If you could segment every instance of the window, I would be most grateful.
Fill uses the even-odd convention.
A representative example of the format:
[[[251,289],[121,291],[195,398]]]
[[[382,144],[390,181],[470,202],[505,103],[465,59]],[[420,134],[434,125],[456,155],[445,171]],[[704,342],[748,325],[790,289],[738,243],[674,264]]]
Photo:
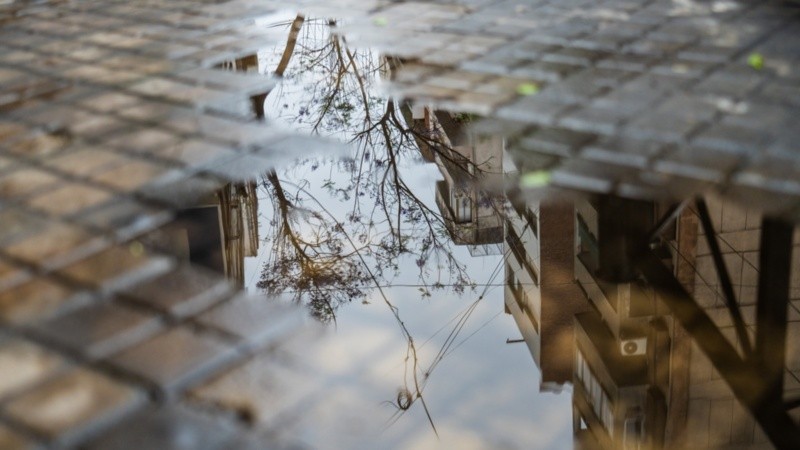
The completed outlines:
[[[577,377],[581,382],[593,411],[609,435],[613,435],[614,418],[613,411],[613,406],[609,396],[602,387],[594,374],[593,374],[580,350],[576,350],[576,363],[575,370]]]
[[[512,201],[512,206],[519,216],[524,219],[530,228],[534,236],[538,237],[538,218],[537,214],[532,211],[528,205],[523,202],[519,201]]]
[[[470,198],[465,193],[461,192],[457,193],[455,189],[451,189],[451,202],[455,222],[460,223],[470,222],[472,219],[472,206]]]
[[[527,257],[527,252],[522,242],[516,232],[510,221],[507,225],[507,235],[506,240],[512,252],[519,264],[527,270],[534,284],[538,287],[539,283],[538,273],[536,269],[530,262]]]

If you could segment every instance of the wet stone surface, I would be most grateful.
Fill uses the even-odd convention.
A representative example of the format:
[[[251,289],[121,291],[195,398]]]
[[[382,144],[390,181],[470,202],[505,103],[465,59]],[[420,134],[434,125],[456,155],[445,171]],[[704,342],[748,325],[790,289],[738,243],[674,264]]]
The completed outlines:
[[[267,448],[799,448],[800,263],[793,225],[800,216],[797,119],[800,106],[800,10],[791,2],[552,1],[490,0],[415,1],[351,0],[110,1],[0,1],[0,426],[0,448],[262,449]]]

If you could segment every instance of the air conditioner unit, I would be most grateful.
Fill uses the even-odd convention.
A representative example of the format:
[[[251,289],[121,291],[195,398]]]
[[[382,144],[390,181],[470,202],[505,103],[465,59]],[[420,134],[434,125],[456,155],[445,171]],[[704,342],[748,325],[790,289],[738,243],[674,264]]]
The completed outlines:
[[[647,343],[647,338],[640,338],[636,339],[628,339],[620,341],[620,351],[623,356],[630,356],[643,355],[646,353]]]

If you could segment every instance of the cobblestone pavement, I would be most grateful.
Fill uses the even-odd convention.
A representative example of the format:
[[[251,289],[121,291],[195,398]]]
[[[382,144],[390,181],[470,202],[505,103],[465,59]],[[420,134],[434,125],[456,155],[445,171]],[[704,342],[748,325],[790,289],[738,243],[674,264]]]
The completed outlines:
[[[310,142],[252,118],[251,97],[267,92],[275,83],[266,76],[221,71],[218,65],[250,55],[276,40],[254,21],[288,5],[273,1],[0,1],[0,374],[0,447],[75,446],[90,448],[261,448],[270,436],[242,433],[241,398],[264,387],[248,377],[248,367],[265,361],[291,379],[294,367],[271,358],[298,328],[299,311],[253,302],[222,279],[144,248],[135,238],[168,222],[176,211],[236,178],[266,171]],[[353,42],[377,47],[403,60],[393,88],[408,98],[500,119],[523,171],[546,170],[548,184],[638,197],[683,196],[709,188],[798,218],[798,133],[800,30],[796,9],[776,2],[545,1],[464,1],[436,2],[297,1],[292,7],[324,16],[348,15],[340,30]],[[308,395],[283,393],[292,400],[275,399],[275,409],[289,409]]]
[[[219,64],[250,55],[276,40],[254,21],[274,11],[253,1],[221,4],[196,2],[104,1],[0,2],[0,308],[0,448],[74,447],[99,448],[279,448],[292,442],[244,431],[242,418],[250,415],[230,399],[264,387],[259,379],[246,379],[250,362],[268,358],[272,367],[293,374],[286,340],[311,340],[300,311],[246,297],[223,278],[146,249],[136,238],[170,221],[178,207],[187,206],[233,180],[263,172],[293,156],[292,149],[308,146],[310,140],[252,119],[251,97],[267,92],[275,83],[268,76],[222,71]],[[269,405],[279,410],[289,410],[293,404],[276,396]],[[236,393],[219,389],[234,378],[238,384]],[[282,361],[268,355],[286,354]]]
[[[800,23],[797,4],[776,1],[546,0],[457,0],[433,2],[357,2],[342,1],[340,11],[354,11],[341,27],[349,42],[376,47],[403,60],[393,87],[398,94],[445,109],[470,112],[508,121],[486,129],[505,132],[510,138],[509,147],[525,172],[545,171],[550,185],[638,198],[681,198],[710,189],[769,212],[800,218],[800,150],[800,127],[796,126],[800,110]],[[313,13],[321,2],[319,14],[328,14],[332,3],[311,1],[298,2]]]

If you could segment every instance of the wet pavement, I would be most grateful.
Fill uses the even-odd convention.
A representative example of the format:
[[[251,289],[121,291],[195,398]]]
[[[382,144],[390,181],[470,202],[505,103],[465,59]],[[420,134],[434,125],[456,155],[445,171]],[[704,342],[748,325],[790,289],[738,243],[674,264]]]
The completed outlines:
[[[797,263],[797,110],[798,10],[790,3],[605,1],[297,2],[0,2],[0,448],[798,448],[800,280]]]

